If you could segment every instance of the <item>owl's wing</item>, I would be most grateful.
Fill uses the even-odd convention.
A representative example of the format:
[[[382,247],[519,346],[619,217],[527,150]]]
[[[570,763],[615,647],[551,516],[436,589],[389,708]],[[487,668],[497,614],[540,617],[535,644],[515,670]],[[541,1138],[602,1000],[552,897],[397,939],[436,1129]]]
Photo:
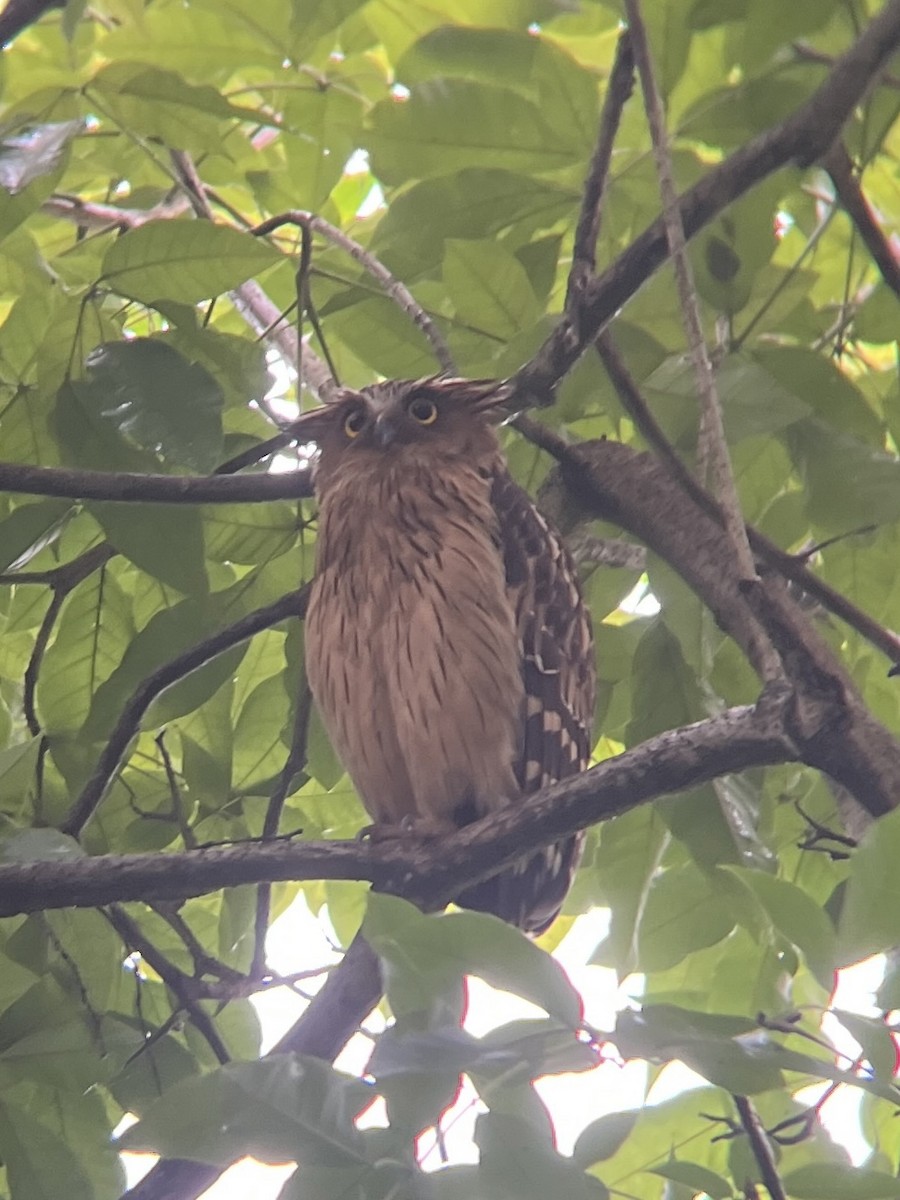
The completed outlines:
[[[588,765],[595,693],[595,670],[590,615],[582,596],[576,569],[559,535],[549,526],[528,495],[504,471],[495,478],[492,497],[499,521],[508,595],[515,614],[521,644],[526,700],[521,758],[516,770],[523,792],[527,794],[584,769]]]
[[[491,498],[497,516],[500,545],[504,561],[508,599],[514,613],[519,636],[525,696],[520,755],[515,767],[522,793],[527,795],[584,769],[589,761],[595,690],[595,670],[590,615],[582,596],[576,569],[558,534],[547,524],[528,495],[502,468],[494,476]],[[526,857],[511,868],[471,889],[461,900],[466,906],[493,911],[530,932],[539,933],[552,922],[562,903],[579,860],[583,838],[576,835]]]

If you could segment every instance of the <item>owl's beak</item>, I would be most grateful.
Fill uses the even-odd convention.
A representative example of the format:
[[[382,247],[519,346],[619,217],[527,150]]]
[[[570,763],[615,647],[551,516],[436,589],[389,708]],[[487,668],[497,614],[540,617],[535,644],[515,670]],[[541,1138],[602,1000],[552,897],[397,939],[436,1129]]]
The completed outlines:
[[[379,447],[384,448],[388,447],[394,440],[398,432],[398,425],[395,419],[386,414],[382,414],[375,420],[373,431],[375,440]]]

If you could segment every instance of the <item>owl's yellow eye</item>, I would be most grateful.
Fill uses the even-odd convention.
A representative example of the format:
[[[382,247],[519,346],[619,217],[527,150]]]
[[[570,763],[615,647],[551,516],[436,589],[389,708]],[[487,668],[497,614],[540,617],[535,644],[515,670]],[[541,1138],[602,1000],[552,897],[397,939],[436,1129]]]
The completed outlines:
[[[421,398],[412,401],[409,406],[408,411],[413,418],[419,423],[426,426],[433,424],[437,420],[438,414],[438,410],[436,404],[430,400]]]
[[[358,408],[350,412],[345,419],[344,424],[344,431],[346,436],[351,439],[357,437],[362,431],[366,423],[366,414],[364,409]]]

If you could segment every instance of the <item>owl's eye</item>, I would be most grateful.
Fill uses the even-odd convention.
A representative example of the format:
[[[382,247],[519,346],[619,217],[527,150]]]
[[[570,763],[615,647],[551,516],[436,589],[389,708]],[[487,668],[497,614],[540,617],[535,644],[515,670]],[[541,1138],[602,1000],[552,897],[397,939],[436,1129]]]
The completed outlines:
[[[436,405],[433,401],[423,398],[419,398],[412,401],[409,406],[408,411],[413,418],[419,423],[426,426],[433,424],[437,420],[438,414],[438,410]]]
[[[351,411],[344,420],[344,432],[347,437],[352,439],[358,436],[362,431],[366,423],[366,414],[363,408],[358,408]]]

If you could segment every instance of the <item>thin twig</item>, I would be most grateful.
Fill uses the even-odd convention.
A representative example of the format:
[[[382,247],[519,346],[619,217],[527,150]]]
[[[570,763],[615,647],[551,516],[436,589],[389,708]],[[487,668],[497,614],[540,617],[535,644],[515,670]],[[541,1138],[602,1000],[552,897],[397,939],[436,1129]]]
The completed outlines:
[[[181,788],[172,761],[171,756],[165,743],[166,730],[162,730],[154,740],[160,752],[172,802],[168,819],[173,819],[178,825],[185,848],[193,849],[197,848],[197,839],[186,818]]]
[[[837,197],[861,237],[887,286],[900,298],[900,260],[894,251],[864,193],[853,168],[853,164],[842,142],[837,142],[822,161],[822,165],[830,177]]]
[[[811,62],[830,67],[834,66],[835,58],[801,41],[792,42],[792,48],[798,59]],[[900,91],[900,78],[887,72],[882,72],[878,78],[878,84]]]
[[[787,1196],[778,1173],[773,1153],[764,1128],[752,1104],[746,1097],[735,1095],[733,1097],[739,1116],[741,1124],[748,1139],[753,1156],[759,1169],[761,1178],[769,1194],[771,1200],[787,1200]]]
[[[293,779],[306,764],[309,723],[312,710],[312,696],[306,678],[296,700],[290,749],[275,787],[269,799],[263,825],[262,838],[268,840],[277,835],[283,808]],[[250,975],[255,978],[264,974],[266,960],[265,942],[269,922],[271,891],[271,884],[263,883],[258,889],[256,903],[254,952]]]
[[[379,259],[342,231],[320,216],[306,211],[293,210],[270,217],[251,230],[256,236],[265,236],[286,225],[294,225],[320,235],[346,253],[381,284],[388,296],[399,306],[426,337],[442,370],[450,373],[455,372],[454,360],[445,340],[432,319],[404,284],[391,273]]]
[[[334,386],[333,376],[324,362],[307,346],[301,351],[299,333],[286,319],[287,314],[278,309],[256,281],[247,281],[232,291],[231,298],[237,310],[247,322],[260,336],[271,337],[282,355],[292,367],[302,363],[303,373],[297,379],[321,399],[325,399]],[[191,157],[184,151],[172,151],[172,158],[179,179],[198,217],[208,220],[214,220],[208,196]]]
[[[23,698],[23,712],[29,732],[34,738],[41,733],[41,726],[37,716],[35,701],[35,696],[39,672],[49,641],[67,594],[63,589],[53,589],[51,600],[40,624],[24,675]]]
[[[725,529],[733,546],[740,578],[754,578],[756,571],[742,517],[726,439],[719,395],[702,328],[698,299],[686,247],[686,237],[678,205],[662,99],[656,82],[647,33],[641,13],[640,0],[625,0],[625,6],[653,144],[669,250],[672,257],[680,305],[701,404],[700,434],[698,441],[698,457],[701,464],[708,463],[724,519]],[[774,679],[780,668],[773,656],[769,677]],[[701,479],[706,474],[701,466]]]
[[[221,1066],[230,1061],[230,1055],[213,1022],[193,994],[192,980],[173,964],[143,935],[138,926],[118,905],[113,905],[104,911],[104,915],[131,951],[138,953],[160,977],[172,993],[179,1007],[187,1013],[194,1025],[207,1042]]]
[[[565,311],[572,321],[576,322],[581,295],[587,282],[594,277],[596,266],[596,248],[599,235],[602,210],[601,206],[615,139],[618,132],[623,110],[633,90],[634,64],[630,37],[626,29],[620,35],[613,64],[608,81],[595,147],[584,186],[581,207],[574,240],[572,263],[567,284]]]

